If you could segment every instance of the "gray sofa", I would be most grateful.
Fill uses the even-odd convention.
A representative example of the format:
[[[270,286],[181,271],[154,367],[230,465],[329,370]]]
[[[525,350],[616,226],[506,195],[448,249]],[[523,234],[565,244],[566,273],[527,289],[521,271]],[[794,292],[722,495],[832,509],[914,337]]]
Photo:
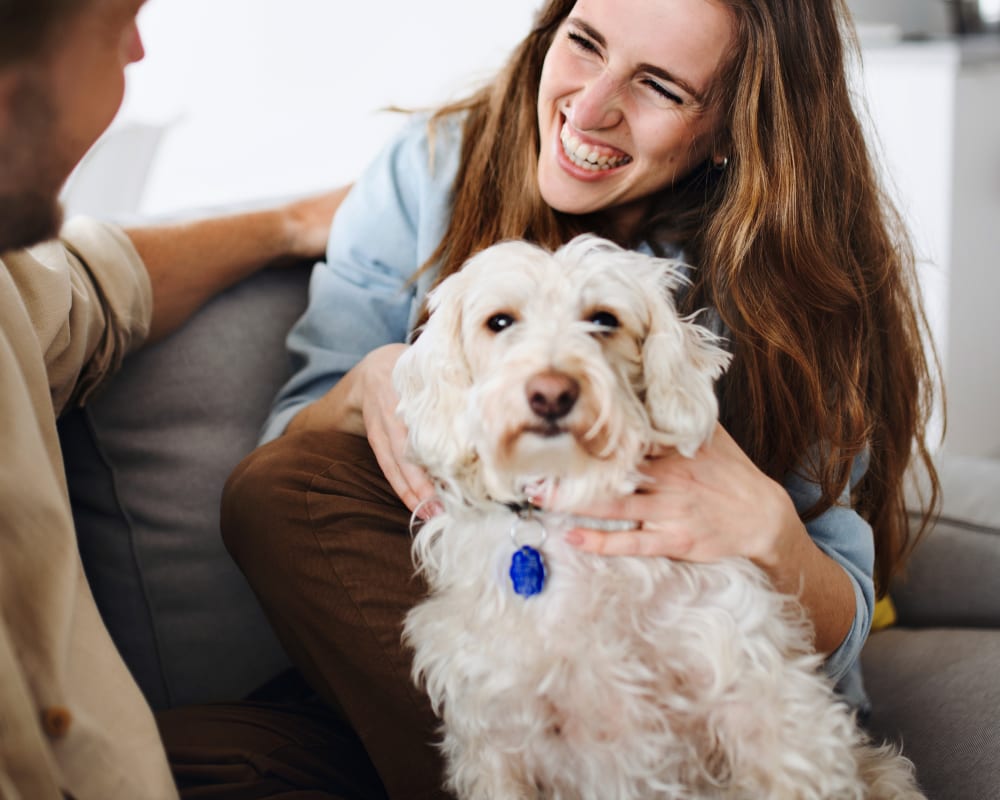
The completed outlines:
[[[69,413],[60,426],[85,568],[106,623],[151,704],[156,708],[240,698],[289,665],[246,583],[225,552],[217,530],[220,490],[231,469],[253,446],[270,401],[287,370],[283,341],[285,332],[304,307],[309,269],[305,265],[283,270],[266,270],[217,298],[175,335],[129,358],[120,374],[86,410]],[[1000,797],[1000,508],[1000,462],[957,460],[944,463],[945,515],[918,554],[907,581],[894,592],[900,619],[898,626],[873,635],[864,653],[866,680],[875,707],[869,725],[876,734],[897,739],[916,762],[922,783],[933,800],[983,800]]]

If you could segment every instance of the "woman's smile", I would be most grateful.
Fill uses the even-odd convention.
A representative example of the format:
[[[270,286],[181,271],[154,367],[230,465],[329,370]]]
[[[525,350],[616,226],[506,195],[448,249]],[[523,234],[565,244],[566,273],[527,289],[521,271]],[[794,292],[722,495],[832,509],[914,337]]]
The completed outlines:
[[[620,150],[593,141],[583,134],[574,131],[566,120],[560,131],[560,142],[562,146],[562,152],[573,166],[591,173],[603,172],[632,163],[632,157]]]

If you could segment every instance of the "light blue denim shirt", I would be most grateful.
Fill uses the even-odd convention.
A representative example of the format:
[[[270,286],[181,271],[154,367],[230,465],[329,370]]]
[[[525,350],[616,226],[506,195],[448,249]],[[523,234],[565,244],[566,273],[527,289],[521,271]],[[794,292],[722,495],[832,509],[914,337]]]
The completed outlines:
[[[410,280],[418,268],[431,256],[443,237],[451,210],[452,186],[457,171],[461,147],[461,118],[452,118],[437,125],[431,137],[424,115],[412,119],[365,171],[339,209],[331,231],[325,262],[317,263],[311,277],[308,308],[287,337],[294,374],[280,391],[262,431],[262,442],[278,437],[300,409],[323,395],[368,352],[384,344],[405,341],[420,312],[423,300],[435,277],[431,269],[414,282]],[[871,527],[851,508],[847,492],[839,504],[805,525],[818,546],[845,569],[855,587],[856,611],[852,628],[841,645],[826,661],[826,671],[855,706],[864,704],[864,694],[854,666],[869,631],[874,603],[874,549]],[[811,506],[820,494],[817,485],[793,473],[784,483],[799,512]],[[868,464],[859,458],[851,481],[859,480]]]
[[[431,156],[426,117],[412,119],[359,178],[337,212],[329,238],[325,262],[316,264],[310,281],[308,308],[286,339],[294,375],[279,392],[262,432],[262,442],[277,437],[303,407],[322,396],[370,351],[388,343],[405,341],[434,277],[429,271],[414,284],[409,282],[416,270],[431,256],[443,237],[450,214],[452,185],[458,168],[461,136],[460,120],[452,119],[435,127],[433,160]]]

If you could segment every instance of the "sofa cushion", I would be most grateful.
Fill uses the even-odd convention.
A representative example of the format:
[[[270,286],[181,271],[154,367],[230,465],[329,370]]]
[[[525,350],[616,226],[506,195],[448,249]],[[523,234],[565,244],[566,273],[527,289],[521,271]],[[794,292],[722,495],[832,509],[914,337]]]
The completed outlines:
[[[309,269],[299,267],[265,271],[217,297],[175,334],[129,357],[118,375],[86,409],[69,415],[60,426],[83,564],[106,624],[153,708],[220,700],[238,699],[285,667],[288,662],[247,583],[224,549],[217,522],[221,490],[234,465],[252,449],[275,392],[287,375],[284,335],[305,306]]]
[[[893,584],[891,593],[898,612],[899,626],[871,634],[860,659],[873,709],[867,725],[876,737],[901,742],[905,753],[915,761],[920,782],[930,800],[974,800],[1000,796],[1000,767],[995,754],[1000,751],[1000,683],[996,679],[996,666],[1000,661],[1000,513],[1000,460],[966,457],[945,457],[938,464],[942,490],[941,516],[915,552],[905,576]]]
[[[1000,630],[966,629],[911,629],[895,628],[872,634],[863,652],[862,661],[866,685],[874,706],[867,726],[878,740],[886,738],[902,744],[903,752],[916,763],[918,778],[929,800],[981,800],[1000,797],[1000,718],[996,715],[1000,704],[1000,683],[995,676],[1000,659]]]
[[[949,626],[1000,627],[1000,530],[1000,459],[965,457],[946,457],[938,465],[942,491],[942,505],[940,517],[928,535],[918,546],[904,575],[894,583],[891,592],[900,624],[906,626]]]

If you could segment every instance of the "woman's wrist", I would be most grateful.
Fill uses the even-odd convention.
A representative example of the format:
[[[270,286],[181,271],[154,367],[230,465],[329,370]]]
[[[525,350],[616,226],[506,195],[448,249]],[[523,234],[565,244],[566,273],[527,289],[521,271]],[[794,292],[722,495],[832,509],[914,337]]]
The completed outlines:
[[[365,399],[379,397],[389,389],[392,367],[406,344],[396,343],[379,347],[367,354],[351,369],[323,396],[307,406],[288,425],[288,431],[310,429],[334,430],[361,436],[367,435],[367,426],[365,420]]]
[[[756,550],[751,555],[751,560],[765,571],[780,591],[796,593],[802,580],[804,562],[808,559],[810,550],[815,547],[786,490],[775,481],[769,479],[768,491],[762,494],[760,502],[764,505],[765,517],[772,522],[763,526]]]
[[[357,367],[350,371],[333,387],[325,394],[302,409],[288,424],[287,431],[321,430],[328,431],[333,430],[356,435],[365,435],[365,429],[359,397]]]
[[[805,608],[813,625],[817,652],[831,653],[843,639],[850,627],[855,611],[854,593],[848,576],[844,569],[816,545],[799,517],[791,498],[781,485],[774,482],[774,490],[765,502],[771,503],[775,523],[758,556],[751,559],[766,572],[776,591],[797,597]]]

